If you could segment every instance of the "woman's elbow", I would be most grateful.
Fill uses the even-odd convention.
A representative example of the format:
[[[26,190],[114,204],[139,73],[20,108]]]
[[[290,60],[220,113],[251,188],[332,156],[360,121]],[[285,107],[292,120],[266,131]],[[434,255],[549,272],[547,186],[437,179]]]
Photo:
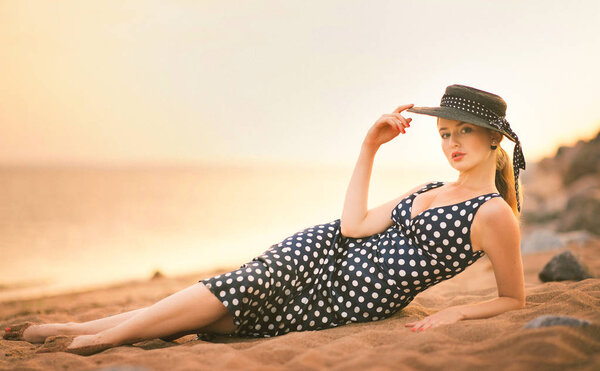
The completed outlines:
[[[342,224],[340,224],[340,232],[344,237],[357,238],[361,238],[362,236],[358,230],[357,228],[350,228],[346,225]]]
[[[507,310],[517,310],[524,309],[526,306],[526,301],[523,297],[523,299],[517,297],[507,296],[499,296],[500,299],[504,299],[510,302],[507,308]]]
[[[515,309],[524,309],[526,306],[526,300],[525,298],[521,299],[513,298],[517,303],[517,308]]]
[[[347,228],[343,227],[341,227],[340,230],[340,232],[343,236],[348,237],[354,238],[351,232]]]

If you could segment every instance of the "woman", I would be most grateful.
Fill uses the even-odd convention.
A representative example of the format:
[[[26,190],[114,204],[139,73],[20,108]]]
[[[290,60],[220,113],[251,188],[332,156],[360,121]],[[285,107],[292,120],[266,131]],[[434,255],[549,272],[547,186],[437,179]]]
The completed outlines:
[[[411,104],[398,107],[393,113],[382,115],[368,131],[348,187],[341,219],[304,229],[270,248],[236,270],[205,279],[148,307],[84,323],[49,324],[35,325],[27,323],[7,328],[4,338],[43,344],[38,352],[63,351],[85,355],[95,353],[111,347],[159,337],[169,341],[190,333],[261,337],[277,336],[292,331],[318,330],[356,322],[374,321],[390,317],[409,304],[418,293],[459,273],[486,253],[492,263],[498,287],[498,298],[481,303],[449,307],[415,322],[404,324],[417,331],[472,318],[485,318],[525,306],[525,295],[520,251],[518,171],[526,168],[519,141],[505,119],[506,103],[497,95],[464,85],[452,85],[447,87],[439,107],[417,108]],[[387,203],[367,211],[368,187],[375,154],[381,145],[406,132],[412,120],[401,115],[404,110],[436,116],[443,152],[452,167],[460,172],[455,182],[432,182],[419,185]],[[506,152],[498,145],[504,136],[515,142],[514,165],[510,164]]]

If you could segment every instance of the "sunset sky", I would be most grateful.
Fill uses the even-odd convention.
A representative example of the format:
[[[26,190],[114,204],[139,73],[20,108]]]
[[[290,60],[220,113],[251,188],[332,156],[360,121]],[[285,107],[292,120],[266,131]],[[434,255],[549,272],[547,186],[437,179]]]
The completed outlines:
[[[1,0],[0,11],[0,164],[128,164],[177,163],[334,165],[353,166],[364,134],[381,114],[390,112],[400,105],[437,106],[447,85],[458,83],[497,93],[508,102],[507,119],[521,140],[526,159],[533,161],[553,154],[557,146],[593,136],[600,128],[600,1],[507,1],[197,1],[11,1]],[[414,120],[411,129],[382,148],[376,161],[383,166],[445,166],[433,117],[407,113]],[[502,145],[512,155],[513,143],[505,140]]]

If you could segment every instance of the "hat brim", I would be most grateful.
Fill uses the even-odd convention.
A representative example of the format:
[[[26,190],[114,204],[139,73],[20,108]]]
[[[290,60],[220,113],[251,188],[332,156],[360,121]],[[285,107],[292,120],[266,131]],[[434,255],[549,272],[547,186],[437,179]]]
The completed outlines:
[[[514,142],[515,141],[509,133],[497,129],[491,125],[490,125],[488,120],[453,107],[413,107],[406,110],[408,112],[428,115],[447,119],[467,122],[472,124],[490,129],[501,133]]]

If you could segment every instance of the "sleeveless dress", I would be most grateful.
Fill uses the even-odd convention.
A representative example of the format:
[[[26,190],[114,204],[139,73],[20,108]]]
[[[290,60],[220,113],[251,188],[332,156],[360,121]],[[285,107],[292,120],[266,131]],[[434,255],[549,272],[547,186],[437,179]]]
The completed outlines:
[[[267,249],[264,253],[230,272],[200,280],[230,311],[238,328],[228,336],[257,337],[271,337],[294,331],[319,330],[357,322],[376,321],[390,317],[409,304],[418,293],[461,272],[484,255],[483,251],[474,252],[471,247],[470,230],[475,213],[482,204],[493,197],[502,197],[498,192],[481,195],[459,203],[427,209],[411,219],[412,202],[416,195],[445,184],[437,181],[429,183],[418,191],[401,200],[391,213],[392,225],[384,231],[367,237],[353,238],[343,236],[340,231],[340,218],[326,224],[319,224],[300,231]],[[211,334],[197,333],[200,339],[210,340]]]

